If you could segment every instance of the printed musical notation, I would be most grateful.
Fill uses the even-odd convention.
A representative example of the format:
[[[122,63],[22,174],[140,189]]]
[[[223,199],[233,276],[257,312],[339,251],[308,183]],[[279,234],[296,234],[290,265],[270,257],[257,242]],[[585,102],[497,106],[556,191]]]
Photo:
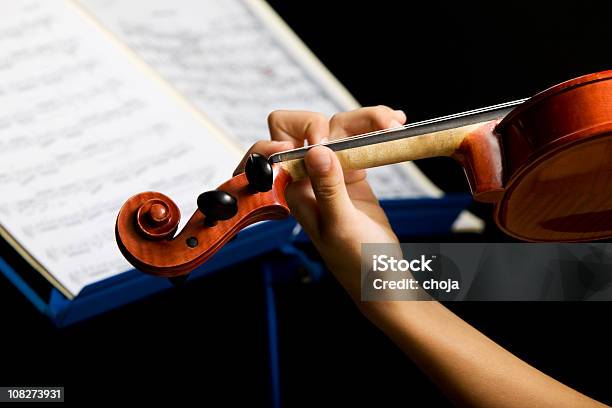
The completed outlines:
[[[70,3],[55,1],[6,2],[3,6],[3,16],[0,23],[0,107],[0,225],[60,282],[69,295],[76,295],[82,287],[131,268],[119,252],[114,241],[114,221],[121,204],[136,191],[163,190],[171,196],[187,215],[195,211],[195,198],[203,190],[224,181],[239,158],[239,150],[228,147],[193,115],[187,112],[158,84],[146,75],[98,28]]]
[[[270,23],[256,13],[250,2],[239,0],[176,0],[170,3],[163,0],[133,0],[126,2],[115,0],[82,0],[83,4],[107,27],[122,39],[163,77],[246,150],[256,141],[269,138],[266,119],[270,112],[279,109],[310,110],[328,115],[355,108],[341,97],[338,90],[303,62],[311,56],[305,56],[270,27]],[[396,165],[367,171],[368,176],[378,198],[407,198],[442,194],[414,166]]]
[[[290,41],[291,33],[257,11],[257,0],[130,0],[26,0],[4,3],[0,23],[0,221],[2,232],[11,236],[58,281],[63,292],[71,298],[89,284],[131,269],[115,246],[113,225],[120,205],[133,193],[149,190],[162,191],[175,199],[183,214],[195,212],[197,195],[227,179],[241,156],[238,145],[245,149],[257,140],[268,138],[266,116],[275,109],[298,109],[322,112],[328,115],[355,107],[345,91],[322,73],[315,60],[294,41]],[[369,170],[369,177],[379,198],[430,196],[440,194],[415,167],[398,165]],[[204,115],[194,115],[181,98],[185,99]],[[226,134],[217,133],[206,117]]]

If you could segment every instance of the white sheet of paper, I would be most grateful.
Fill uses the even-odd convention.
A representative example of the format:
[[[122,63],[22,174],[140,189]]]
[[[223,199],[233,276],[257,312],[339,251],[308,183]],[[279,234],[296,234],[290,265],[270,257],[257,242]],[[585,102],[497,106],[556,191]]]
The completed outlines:
[[[110,30],[133,49],[165,79],[239,143],[245,150],[256,141],[269,138],[266,120],[271,110],[290,109],[315,111],[329,115],[358,107],[357,102],[336,81],[266,4],[259,0],[102,0],[80,0],[83,5]],[[368,169],[368,177],[378,198],[410,198],[426,196],[439,196],[443,194],[411,163]]]
[[[229,177],[240,156],[239,150],[223,139],[199,117],[193,114],[143,65],[131,57],[72,3],[56,0],[3,1],[0,22],[0,185],[0,219],[5,237],[9,234],[59,282],[67,296],[76,295],[84,286],[132,268],[117,249],[114,237],[114,223],[121,204],[134,193],[150,190],[165,192],[177,202],[186,220],[196,208],[195,198],[201,192],[216,186]]]

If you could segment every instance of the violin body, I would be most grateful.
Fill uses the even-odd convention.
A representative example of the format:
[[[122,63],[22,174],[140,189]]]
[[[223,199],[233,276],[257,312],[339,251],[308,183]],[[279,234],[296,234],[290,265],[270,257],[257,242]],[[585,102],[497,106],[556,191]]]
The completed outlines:
[[[503,191],[496,202],[495,219],[499,227],[507,233],[519,239],[530,241],[587,241],[612,237],[612,70],[570,80],[538,94],[506,116],[496,128],[501,143]]]
[[[522,240],[542,242],[586,241],[612,238],[612,70],[570,80],[539,93],[501,117],[448,129],[433,128],[433,132],[417,135],[413,134],[418,127],[383,134],[365,135],[327,144],[338,156],[344,169],[358,169],[435,156],[451,156],[463,166],[475,199],[495,204],[494,218],[498,226],[508,234]],[[255,188],[244,173],[234,177],[219,187],[237,204],[237,210],[211,223],[201,211],[195,212],[183,230],[176,235],[180,215],[175,204],[161,193],[147,192],[131,197],[121,209],[116,222],[116,236],[120,251],[138,269],[158,276],[173,277],[187,274],[209,258],[243,228],[258,221],[283,218],[290,214],[284,196],[285,187],[291,182],[307,176],[303,163],[303,148],[270,156],[270,190]]]

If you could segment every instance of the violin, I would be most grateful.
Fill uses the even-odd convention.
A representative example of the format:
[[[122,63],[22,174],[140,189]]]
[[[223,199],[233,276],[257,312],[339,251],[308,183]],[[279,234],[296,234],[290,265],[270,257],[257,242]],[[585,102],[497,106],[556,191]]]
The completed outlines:
[[[438,156],[451,156],[464,168],[474,200],[494,204],[494,220],[502,231],[521,240],[539,242],[573,242],[612,238],[612,70],[579,77],[554,86],[530,98],[324,143],[335,152],[344,169],[361,169]],[[243,228],[258,221],[286,218],[291,213],[283,196],[288,183],[307,177],[303,160],[309,146],[274,154],[268,158],[254,154],[247,159],[245,172],[232,178],[214,190],[203,193],[197,199],[198,209],[177,235],[180,213],[178,207],[169,197],[157,192],[143,192],[132,197],[121,207],[116,224],[116,239],[121,252],[133,266],[140,270],[157,276],[176,277],[187,274],[207,260]]]

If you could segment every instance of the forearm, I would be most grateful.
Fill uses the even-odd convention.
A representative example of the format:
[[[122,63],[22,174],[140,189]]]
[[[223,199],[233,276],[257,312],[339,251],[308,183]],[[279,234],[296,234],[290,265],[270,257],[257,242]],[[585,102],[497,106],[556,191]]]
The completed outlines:
[[[601,407],[605,406],[564,385],[527,364],[498,345],[458,317],[437,301],[408,301],[404,302],[375,302],[362,305],[365,314],[377,325],[455,402],[461,405],[480,407]]]

